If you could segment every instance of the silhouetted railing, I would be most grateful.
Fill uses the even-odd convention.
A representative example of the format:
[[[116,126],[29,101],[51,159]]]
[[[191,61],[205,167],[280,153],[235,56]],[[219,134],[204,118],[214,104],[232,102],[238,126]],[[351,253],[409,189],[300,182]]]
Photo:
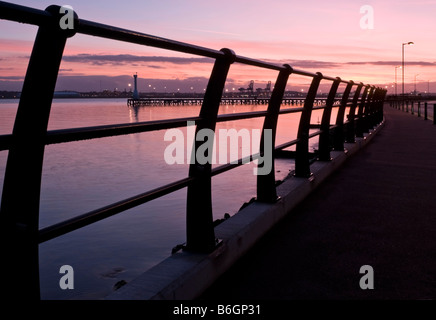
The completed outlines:
[[[39,26],[26,74],[12,134],[0,135],[0,150],[8,150],[8,154],[1,205],[2,260],[2,266],[8,284],[4,286],[14,298],[39,298],[38,244],[49,240],[183,188],[187,188],[186,229],[186,250],[198,252],[211,252],[217,245],[214,230],[212,210],[211,178],[246,163],[244,159],[239,159],[237,164],[225,164],[213,169],[210,163],[201,164],[196,160],[190,165],[188,177],[78,216],[68,220],[39,230],[38,224],[41,178],[45,145],[152,131],[186,126],[188,121],[196,121],[196,133],[203,129],[214,130],[217,122],[264,117],[263,129],[271,129],[273,150],[268,150],[262,133],[259,153],[250,155],[249,160],[258,159],[268,151],[274,155],[281,150],[296,145],[295,158],[295,176],[305,178],[311,175],[310,165],[313,160],[309,151],[309,139],[319,136],[318,160],[330,161],[330,150],[344,150],[344,142],[351,142],[383,120],[383,103],[386,91],[378,87],[343,80],[292,68],[288,65],[278,65],[237,55],[230,49],[214,50],[81,19],[75,15],[74,30],[60,28],[60,6],[50,6],[44,11],[0,1],[0,18]],[[47,131],[47,127],[55,86],[66,41],[77,33],[84,34],[213,58],[214,64],[198,116],[186,118]],[[277,77],[266,111],[218,115],[218,111],[229,69],[235,63],[276,71]],[[280,109],[288,80],[291,75],[299,75],[312,79],[303,107]],[[274,145],[279,115],[301,112],[297,138],[278,146]],[[257,175],[257,201],[272,202],[277,201],[274,164],[268,175]],[[321,80],[331,81],[330,91],[324,105],[313,106]],[[312,110],[324,110],[320,125],[310,123]],[[335,103],[338,87],[342,83],[347,85],[339,103]],[[332,108],[338,108],[335,124],[331,125]],[[194,140],[194,155],[200,145]],[[348,120],[343,122],[348,109]],[[319,129],[313,133],[308,132],[314,128]]]
[[[428,101],[436,101],[436,96],[427,95],[429,96],[423,96],[405,97],[404,99],[399,96],[388,96],[385,101],[388,102],[391,107],[407,112],[410,112],[413,116],[416,112],[418,117],[422,117],[422,112],[424,112],[424,120],[429,120],[429,108],[433,114],[432,113],[433,124],[436,124],[436,116],[435,118],[436,110],[436,105],[434,102],[432,107]]]

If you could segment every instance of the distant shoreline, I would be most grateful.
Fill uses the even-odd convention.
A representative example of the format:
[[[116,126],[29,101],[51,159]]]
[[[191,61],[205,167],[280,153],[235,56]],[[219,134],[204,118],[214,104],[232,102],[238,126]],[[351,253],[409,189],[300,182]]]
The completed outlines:
[[[57,99],[128,99],[132,98],[133,93],[128,91],[110,91],[97,92],[57,91],[55,91],[53,98]],[[140,93],[140,98],[203,98],[205,93],[195,93],[189,92],[185,93],[179,92],[155,92],[151,93]],[[0,91],[0,100],[14,99],[19,100],[22,92],[16,91]],[[428,100],[436,100],[436,94],[431,93],[429,94],[421,94],[405,97],[409,99]],[[306,96],[296,91],[287,91],[286,93],[294,97],[299,97],[303,98]],[[239,94],[234,93],[228,94],[224,93],[222,97],[233,98],[244,97]],[[392,100],[401,99],[401,96],[388,95],[386,100]],[[265,98],[265,96],[257,95],[260,98]],[[327,94],[323,94],[322,96]]]

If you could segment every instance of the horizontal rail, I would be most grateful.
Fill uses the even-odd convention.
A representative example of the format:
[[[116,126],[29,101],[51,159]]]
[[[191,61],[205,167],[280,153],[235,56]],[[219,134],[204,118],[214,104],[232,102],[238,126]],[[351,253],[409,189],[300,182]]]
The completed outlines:
[[[149,46],[180,52],[208,57],[216,59],[225,55],[220,51],[214,50],[194,45],[167,39],[116,27],[85,20],[81,20],[77,32],[80,33],[95,36],[103,37],[109,39]],[[241,63],[247,65],[254,66],[279,71],[284,70],[285,66],[236,55],[235,58],[235,62]],[[304,76],[312,77],[316,76],[316,74],[297,69],[293,69],[292,73]],[[333,81],[337,79],[327,76],[322,76],[323,79]],[[342,80],[340,81],[344,83],[348,83],[348,81]]]
[[[39,230],[39,243],[41,243],[65,234],[91,224],[140,205],[186,187],[194,180],[189,177],[184,179],[177,181],[155,189],[115,203],[89,212]]]
[[[10,20],[16,22],[34,25],[42,25],[44,24],[53,17],[46,11],[32,8],[24,6],[11,3],[0,1],[1,10],[0,11],[0,19]]]
[[[107,125],[69,129],[63,129],[47,131],[46,145],[93,139],[138,133],[140,133],[182,127],[186,126],[187,122],[194,121],[201,121],[202,117],[191,117],[166,120],[148,121],[131,124],[130,123],[124,124]],[[266,116],[267,111],[261,111],[257,112],[218,115],[217,122],[232,121]],[[2,146],[2,142],[1,138],[4,137],[5,143],[9,142],[10,138],[9,136],[0,136],[0,147]]]
[[[303,108],[287,108],[285,109],[281,109],[279,112],[279,114],[286,114],[302,112],[303,110]]]
[[[175,119],[148,121],[141,122],[130,124],[132,123],[108,125],[75,128],[51,130],[47,132],[45,144],[48,145],[101,138],[147,132],[172,128],[184,127],[188,121],[201,121],[200,116]],[[258,111],[256,112],[250,112],[230,114],[222,114],[217,116],[217,122],[233,121],[266,116],[267,111]],[[13,137],[12,134],[0,135],[0,151],[8,150],[11,146]],[[288,108],[279,110],[279,114],[285,114],[302,112],[303,108]],[[315,110],[325,109],[325,105],[312,108]]]
[[[39,244],[57,237],[110,217],[116,214],[143,204],[150,201],[188,186],[194,179],[189,177],[146,192],[87,213],[75,217],[42,229],[39,232]],[[211,176],[215,176],[259,159],[261,156],[259,152],[236,160],[232,163],[224,164],[212,169]],[[296,144],[299,140],[296,139],[280,145],[275,148],[276,152]],[[314,137],[320,134],[321,130],[308,136]]]
[[[308,135],[308,139],[310,139],[319,135],[324,131],[318,130],[320,131],[317,131],[313,133]]]
[[[245,65],[255,66],[263,68],[268,69],[279,71],[284,69],[284,67],[280,65],[275,64],[262,61],[245,57],[239,56],[237,55],[235,58],[235,62],[237,62],[241,63]]]
[[[67,129],[52,130],[47,132],[46,143],[47,145],[52,144],[100,138],[123,135],[146,132],[168,129],[186,126],[188,121],[197,121],[202,118],[198,117],[190,117],[177,119],[150,121],[142,122],[131,124],[132,123],[97,126]]]
[[[301,139],[294,139],[294,140],[281,144],[275,148],[277,149],[275,150],[282,150],[289,147],[297,144],[300,140]]]
[[[81,19],[78,26],[77,31],[78,33],[110,39],[142,45],[150,46],[168,50],[203,56],[216,59],[224,56],[223,52],[199,46],[197,46],[185,43],[134,31],[115,27]]]

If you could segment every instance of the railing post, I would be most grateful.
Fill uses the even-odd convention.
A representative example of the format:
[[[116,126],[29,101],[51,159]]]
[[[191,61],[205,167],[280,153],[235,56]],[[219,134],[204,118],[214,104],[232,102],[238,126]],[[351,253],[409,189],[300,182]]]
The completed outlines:
[[[277,195],[275,183],[275,168],[274,161],[275,157],[274,153],[278,118],[280,108],[285,91],[289,76],[292,72],[292,68],[288,65],[284,65],[284,69],[280,71],[271,96],[268,107],[267,114],[264,120],[259,152],[262,157],[266,154],[265,147],[273,148],[267,153],[272,155],[271,164],[271,170],[266,174],[260,174],[261,168],[258,168],[257,183],[257,200],[263,202],[275,202],[277,199]],[[271,142],[266,144],[265,137],[265,130],[271,130]],[[267,164],[265,163],[266,159],[262,165],[264,168]]]
[[[355,110],[357,106],[361,90],[364,84],[360,83],[357,88],[353,99],[352,105],[350,106],[350,110],[348,116],[348,120],[346,136],[346,141],[349,143],[354,143],[355,141]]]
[[[300,120],[297,137],[298,141],[296,145],[295,172],[295,177],[307,177],[311,176],[310,168],[308,146],[309,148],[309,137],[310,123],[313,105],[317,92],[320,82],[322,79],[322,74],[318,72],[316,76],[314,76],[306,97],[301,115]]]
[[[323,113],[321,124],[321,129],[320,127],[321,133],[319,139],[319,160],[324,161],[331,161],[330,150],[331,150],[330,143],[330,128],[331,114],[336,95],[341,79],[336,77],[336,80],[332,83],[327,100],[326,101],[326,106]]]
[[[428,104],[429,103],[425,102],[424,107],[425,107],[424,114],[424,120],[428,120]]]
[[[373,117],[376,117],[377,113],[376,114],[378,99],[379,98],[377,89],[375,86],[371,86],[371,90],[369,95],[367,104],[365,105],[364,116],[364,122],[363,131],[365,132],[369,132],[369,131],[373,126]]]
[[[364,89],[357,113],[356,130],[356,136],[359,137],[363,137],[363,130],[364,132],[363,125],[363,111],[365,107],[365,105],[369,105],[370,96],[369,91],[372,90],[370,85],[366,85]]]
[[[6,167],[0,213],[2,228],[1,234],[2,240],[2,253],[1,274],[6,275],[3,279],[7,298],[20,300],[25,299],[40,299],[39,283],[38,242],[40,191],[46,133],[55,86],[67,37],[74,36],[75,30],[62,30],[59,25],[60,17],[60,6],[50,6],[45,10],[53,16],[50,22],[40,26],[37,33],[27,70],[20,99],[13,130],[13,143],[9,150]]]
[[[345,111],[347,107],[350,93],[354,83],[353,81],[349,81],[344,92],[341,100],[341,104],[338,111],[337,116],[336,123],[336,127],[334,131],[334,150],[339,151],[344,151],[344,142],[345,138],[344,121]]]
[[[379,96],[377,104],[377,112],[378,116],[376,117],[378,120],[376,124],[376,125],[382,122],[383,122],[384,112],[384,102],[387,94],[387,90],[383,89],[378,89],[379,91]]]
[[[210,141],[200,143],[195,137],[193,147],[193,152],[189,172],[189,176],[195,179],[188,187],[187,195],[186,230],[186,250],[196,252],[211,252],[216,248],[217,242],[214,231],[213,222],[211,184],[211,175],[212,153],[205,157],[209,160],[204,163],[200,163],[197,158],[197,152],[200,146],[204,143],[214,144]],[[202,130],[206,130],[214,134],[218,112],[222,95],[230,66],[235,60],[236,56],[234,52],[228,49],[221,49],[224,55],[216,60],[208,83],[200,113],[201,119],[197,125],[195,136]]]
[[[436,124],[436,104],[434,104],[433,107],[433,124]]]
[[[373,87],[374,92],[373,95],[372,100],[370,104],[370,114],[368,123],[368,127],[370,126],[374,127],[375,126],[382,121],[382,115],[383,111],[380,109],[382,109],[382,105],[380,105],[380,101],[382,100],[382,90],[379,89],[381,88]]]
[[[374,103],[374,116],[372,120],[372,125],[375,126],[383,121],[383,107],[385,95],[386,90],[380,88],[376,88],[375,90]]]
[[[418,117],[421,117],[420,109],[421,103],[422,102],[418,101],[418,107],[417,105],[418,110],[417,111]]]

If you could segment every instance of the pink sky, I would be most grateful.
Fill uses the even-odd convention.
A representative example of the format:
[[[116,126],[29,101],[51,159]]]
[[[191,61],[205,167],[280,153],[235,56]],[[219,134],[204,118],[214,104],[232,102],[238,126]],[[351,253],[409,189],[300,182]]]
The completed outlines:
[[[81,18],[215,49],[226,47],[232,49],[239,55],[281,63],[289,63],[294,67],[345,79],[386,86],[392,91],[395,80],[395,66],[401,65],[401,48],[403,42],[413,41],[415,45],[406,47],[406,91],[414,89],[415,77],[418,91],[436,91],[436,60],[434,56],[436,49],[435,28],[436,0],[408,1],[394,0],[363,1],[349,0],[315,1],[311,0],[297,1],[274,0],[270,1],[232,1],[224,0],[215,2],[194,0],[98,1],[70,0],[64,4],[71,5]],[[111,41],[82,35],[77,35],[68,41],[60,76],[75,80],[85,76],[103,77],[132,76],[136,71],[143,80],[141,91],[160,84],[159,79],[180,79],[208,77],[211,69],[211,63],[195,57],[163,50]],[[36,31],[35,27],[0,20],[0,90],[14,86],[19,88],[24,75]],[[261,86],[268,81],[275,81],[276,73],[234,65],[229,75],[230,86],[240,85],[245,86],[252,79]],[[360,22],[364,14],[359,11],[363,5],[370,5],[374,11],[374,29],[363,29]],[[42,9],[53,3],[52,1],[15,1],[15,3]],[[289,85],[303,86],[304,82],[300,77],[292,77]],[[124,79],[107,85],[123,87],[129,81]],[[397,69],[398,90],[401,86],[401,69]],[[67,86],[75,86],[74,82],[62,82]],[[80,88],[63,88],[58,89],[80,90]]]

